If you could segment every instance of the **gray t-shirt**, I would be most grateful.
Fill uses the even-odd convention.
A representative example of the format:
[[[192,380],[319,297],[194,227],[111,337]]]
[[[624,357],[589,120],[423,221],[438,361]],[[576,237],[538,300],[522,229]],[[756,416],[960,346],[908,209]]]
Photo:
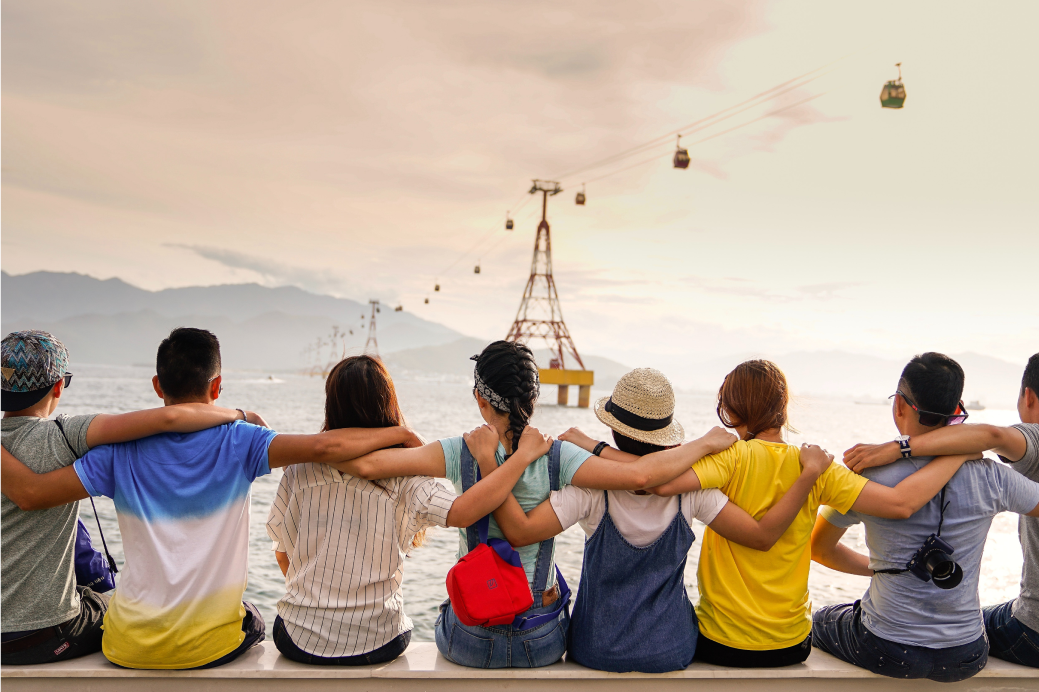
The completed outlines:
[[[1019,537],[1024,558],[1020,595],[1013,607],[1013,616],[1033,630],[1039,631],[1039,518],[1035,517],[1021,516],[1019,520]],[[1026,453],[1020,460],[1013,462],[1011,468],[1030,480],[1039,481],[1039,424],[1020,424],[1013,426],[1021,431],[1026,439]]]
[[[22,511],[4,495],[0,500],[0,619],[0,631],[7,633],[38,629],[62,623],[78,615],[80,606],[77,593],[74,562],[76,529],[79,509],[79,502],[39,511]],[[94,415],[59,416],[76,454],[70,451],[55,422],[35,417],[2,418],[2,446],[35,472],[44,473],[72,465],[77,457],[87,453],[87,430]]]
[[[992,518],[1003,510],[1025,514],[1039,505],[1039,485],[1026,479],[1001,463],[990,460],[975,460],[964,463],[947,485],[945,514],[941,535],[954,549],[952,556],[963,569],[963,581],[953,589],[944,590],[909,573],[875,575],[861,600],[863,625],[877,636],[894,642],[931,648],[947,648],[973,642],[984,634],[978,589],[981,558]],[[906,520],[881,519],[852,511],[845,516],[827,507],[821,515],[834,526],[845,528],[860,522],[864,523],[871,570],[902,569],[929,536],[938,530],[940,500],[938,495],[916,513]],[[925,465],[932,457],[910,457],[886,466],[867,469],[863,475],[880,484],[892,487]]]

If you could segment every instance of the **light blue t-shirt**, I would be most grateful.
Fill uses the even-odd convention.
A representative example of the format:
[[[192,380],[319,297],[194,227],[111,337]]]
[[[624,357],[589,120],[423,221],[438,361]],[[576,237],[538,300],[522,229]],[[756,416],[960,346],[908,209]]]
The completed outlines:
[[[513,494],[526,513],[550,497],[551,489],[548,467],[548,456],[544,455],[527,467],[514,487]],[[464,442],[462,436],[439,440],[445,455],[446,477],[453,485],[459,496],[463,492],[461,478],[461,453]],[[568,442],[562,442],[560,453],[560,485],[569,485],[575,473],[592,454]],[[517,549],[529,581],[532,585],[539,543]],[[468,552],[466,528],[459,528],[459,558]],[[505,538],[492,515],[489,522],[489,537]],[[496,461],[499,466],[504,463],[505,449],[500,443],[496,453]],[[555,583],[555,571],[551,569],[546,589]],[[554,565],[554,545],[552,560]]]
[[[948,483],[945,500],[948,504],[940,537],[954,548],[953,559],[962,567],[964,575],[961,583],[952,589],[944,590],[907,572],[899,574],[875,574],[861,602],[863,624],[874,634],[888,641],[931,648],[948,648],[976,641],[984,632],[978,589],[981,559],[992,518],[1002,511],[1027,513],[1039,505],[1039,485],[1010,470],[1006,465],[990,460],[976,460],[965,463]],[[882,519],[852,511],[845,516],[826,506],[821,515],[834,526],[845,529],[859,522],[864,523],[871,570],[903,569],[927,538],[938,530],[940,495],[906,520]],[[862,475],[891,488],[925,465],[932,457],[910,457],[886,466],[867,469]]]

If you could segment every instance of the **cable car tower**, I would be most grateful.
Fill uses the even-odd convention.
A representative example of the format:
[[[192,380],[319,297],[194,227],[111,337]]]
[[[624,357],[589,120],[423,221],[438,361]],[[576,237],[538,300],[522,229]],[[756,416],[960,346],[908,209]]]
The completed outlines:
[[[363,351],[364,354],[370,355],[379,360],[378,348],[376,334],[376,314],[381,312],[379,300],[370,299],[369,303],[371,307],[371,311],[368,334]]]
[[[563,192],[560,183],[552,181],[534,180],[529,194],[543,194],[542,218],[538,226],[530,273],[514,322],[506,339],[526,344],[532,339],[539,338],[547,342],[551,354],[548,368],[538,369],[541,383],[558,385],[557,404],[564,405],[568,404],[568,390],[570,385],[579,386],[578,407],[585,408],[589,407],[591,387],[594,383],[594,372],[586,369],[564,322],[552,269],[550,229],[547,219],[547,198]],[[567,368],[566,356],[573,359],[576,368]]]

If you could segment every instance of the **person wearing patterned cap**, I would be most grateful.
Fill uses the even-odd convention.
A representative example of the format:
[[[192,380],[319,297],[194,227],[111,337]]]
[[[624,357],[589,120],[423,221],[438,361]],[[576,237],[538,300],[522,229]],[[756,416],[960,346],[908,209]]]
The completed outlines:
[[[105,615],[101,650],[111,663],[130,668],[157,669],[209,668],[230,662],[264,638],[265,622],[255,606],[242,600],[248,575],[250,490],[253,480],[274,468],[296,463],[343,461],[385,446],[421,443],[408,427],[339,429],[311,435],[278,435],[251,413],[244,421],[224,418],[224,425],[185,434],[154,435],[144,440],[93,448],[70,466],[37,475],[4,450],[0,472],[4,492],[24,509],[57,507],[93,495],[113,498],[126,557],[117,587]],[[152,385],[168,413],[188,404],[211,411],[222,390],[221,359],[218,339],[209,331],[193,328],[176,328],[159,346]],[[3,588],[8,587],[6,561]]]
[[[107,609],[108,597],[77,583],[74,559],[80,503],[72,502],[40,511],[24,511],[35,508],[31,501],[18,505],[5,495],[0,500],[0,542],[2,646],[2,664],[36,664],[74,658],[101,650],[101,621]],[[72,378],[67,348],[51,334],[41,331],[20,331],[5,336],[0,347],[0,360],[3,448],[13,453],[34,471],[42,473],[68,467],[91,448],[104,444],[134,440],[162,432],[195,431],[229,422],[242,414],[235,410],[190,404],[169,409],[156,409],[120,414],[59,415],[50,420]]]

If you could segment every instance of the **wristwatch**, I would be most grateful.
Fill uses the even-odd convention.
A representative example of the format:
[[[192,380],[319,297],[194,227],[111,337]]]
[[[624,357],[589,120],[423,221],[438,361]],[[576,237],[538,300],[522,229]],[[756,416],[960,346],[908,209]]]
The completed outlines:
[[[912,456],[912,451],[910,445],[910,437],[907,435],[900,435],[895,438],[895,440],[899,445],[902,458],[907,458]]]

